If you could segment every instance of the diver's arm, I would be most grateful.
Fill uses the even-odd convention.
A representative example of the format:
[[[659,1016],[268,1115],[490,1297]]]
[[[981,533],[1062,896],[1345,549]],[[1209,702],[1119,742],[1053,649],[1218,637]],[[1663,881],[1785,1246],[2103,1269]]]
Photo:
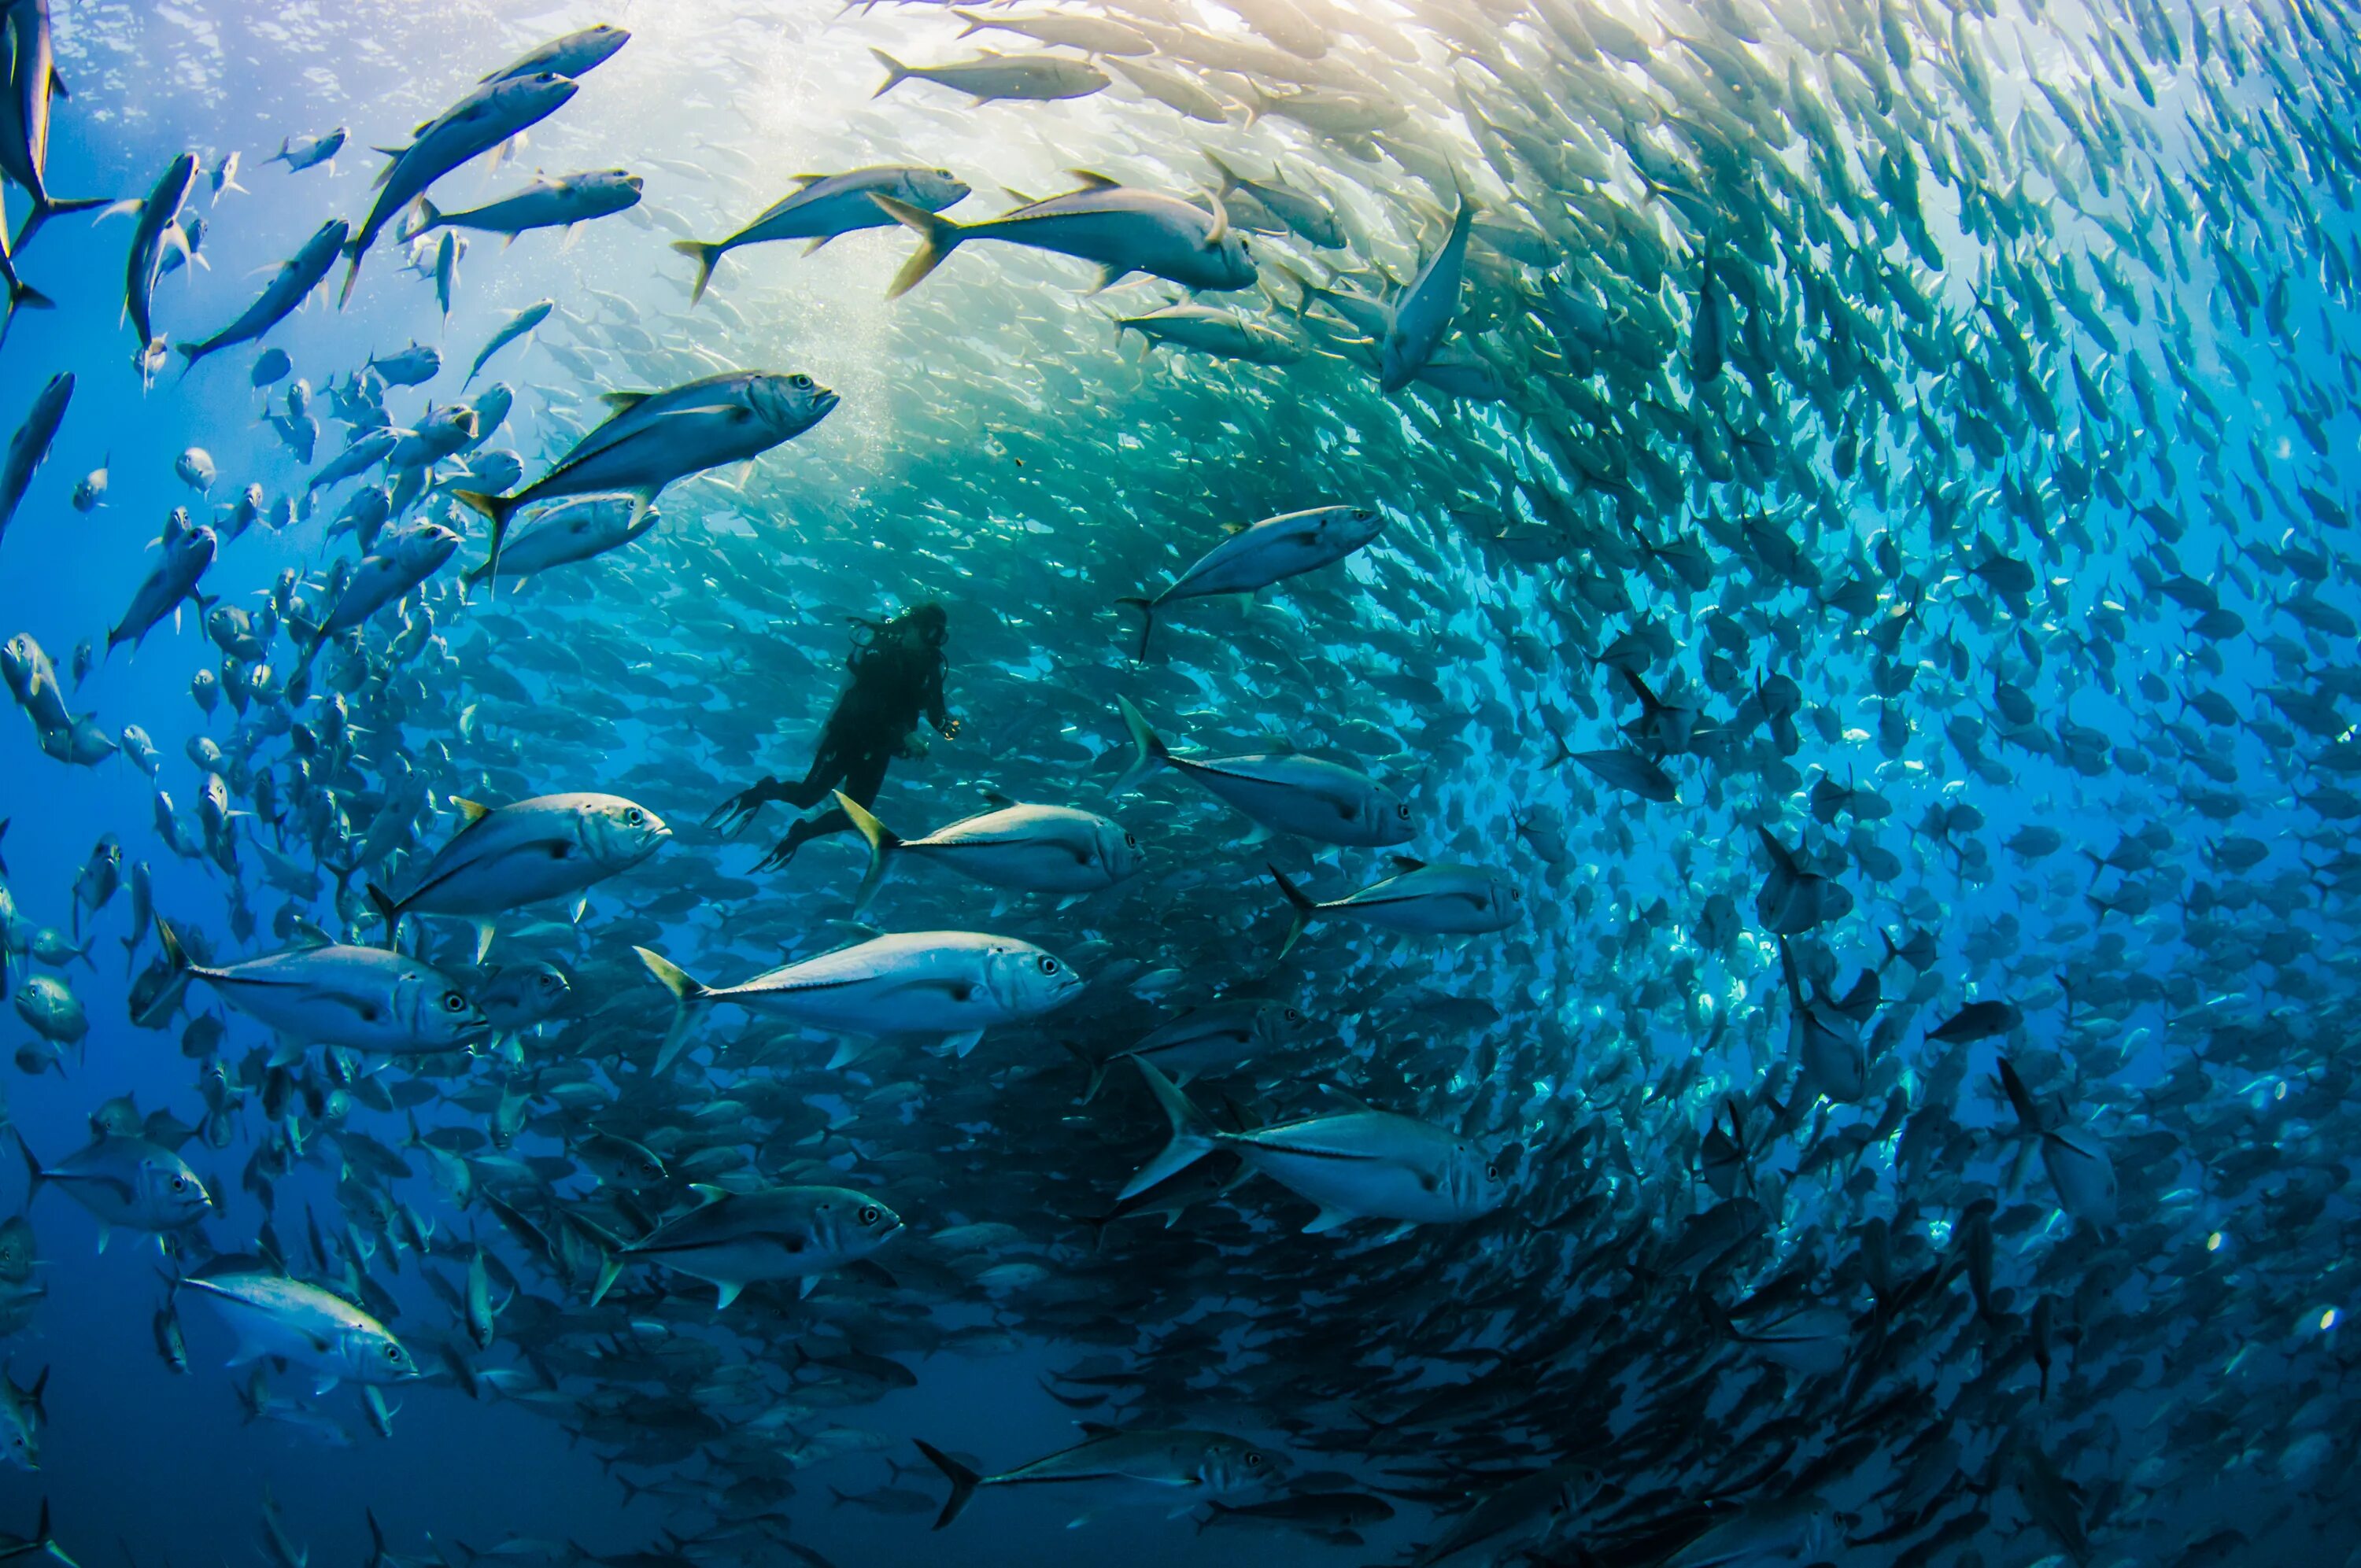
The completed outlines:
[[[944,687],[947,662],[939,656],[931,662],[931,667],[926,678],[924,696],[926,717],[934,729],[945,738],[954,737],[960,730],[960,721],[949,717]]]

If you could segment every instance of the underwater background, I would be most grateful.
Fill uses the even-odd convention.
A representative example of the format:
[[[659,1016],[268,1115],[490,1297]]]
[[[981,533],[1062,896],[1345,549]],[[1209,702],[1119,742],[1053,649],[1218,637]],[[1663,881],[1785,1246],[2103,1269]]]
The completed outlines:
[[[0,343],[0,429],[18,431],[60,371],[71,398],[0,540],[0,635],[30,637],[105,745],[76,764],[29,719],[0,724],[13,1130],[48,1168],[130,1130],[181,1157],[214,1201],[199,1223],[102,1233],[73,1179],[0,1176],[40,1261],[9,1275],[1,1347],[38,1466],[0,1468],[0,1525],[79,1562],[964,1562],[2342,1563],[2361,1544],[2352,1387],[2355,898],[2354,636],[2356,29],[2340,6],[1826,0],[1125,0],[1037,6],[16,0],[55,30],[49,192],[141,202],[187,150],[198,258],[153,280],[159,336],[216,332],[329,217],[362,220],[385,154],[523,50],[598,23],[631,35],[522,139],[434,185],[446,214],[577,170],[641,176],[623,211],[438,250],[394,226],[259,341],[143,375],[123,301],[141,212],[49,216],[13,259],[38,291]],[[558,967],[563,1003],[465,1051],[370,1052],[271,1029],[200,979],[158,1012],[158,933],[89,868],[109,833],[201,964],[385,935],[365,887],[404,891],[464,823],[453,795],[494,806],[558,791],[612,791],[670,825],[662,849],[572,897],[502,913],[483,960],[465,920],[410,918],[401,943],[473,996],[533,962]],[[763,774],[800,775],[832,713],[859,626],[941,603],[953,733],[903,747],[873,804],[906,840],[1007,797],[1100,812],[1137,837],[1140,868],[1078,898],[906,862],[858,910],[867,847],[843,833],[762,867],[787,809],[729,836],[708,815]],[[1185,201],[1246,241],[1251,284],[1207,291],[980,236],[889,300],[919,235],[881,214],[825,245],[733,249],[694,305],[688,242],[732,235],[803,176],[884,163],[950,170],[969,225],[1097,177]],[[665,487],[653,531],[594,560],[483,578],[492,529],[451,490],[517,491],[614,411],[598,398],[743,368],[807,376],[841,400],[793,439]],[[1366,1102],[1476,1152],[1499,1189],[1446,1218],[1367,1203],[1328,1231],[1263,1146],[1229,1143],[1159,1206],[1118,1198],[1172,1132],[1126,1051],[1190,1007],[1260,1003],[1252,1041],[1177,1076],[1226,1140]],[[987,931],[1057,954],[1078,993],[954,1045],[702,1004],[682,1021],[637,946],[717,986],[884,932]],[[701,1276],[601,1263],[720,1190],[829,1182],[889,1203],[904,1228],[859,1266],[757,1285],[724,1309]],[[343,516],[356,478],[309,485],[353,433],[416,427],[499,385],[506,417],[384,485],[459,549],[288,678],[363,552]],[[373,1391],[255,1360],[182,1284],[226,1256],[335,1291],[404,1344],[423,1376]],[[1137,749],[1122,698],[1181,757],[1317,756],[1405,803],[1403,837],[1291,832]],[[1243,522],[1330,505],[1381,514],[1373,542],[1264,589],[1135,609]],[[1097,1430],[1234,1435],[1256,1466],[986,1486],[939,1536],[938,1447],[994,1480]],[[1290,947],[1289,884],[1334,901],[1406,869],[1471,866],[1513,903],[1500,919],[1404,930],[1323,909]],[[221,539],[194,598],[112,649],[178,507]],[[971,92],[884,74],[980,51],[1070,62]],[[1350,1157],[1455,1193],[1394,1123]],[[653,1183],[603,1170],[608,1134],[662,1158]],[[555,310],[461,384],[492,334],[543,299]],[[441,358],[414,386],[365,369],[417,343]],[[271,154],[343,126],[342,151],[299,171]],[[319,429],[305,459],[287,395],[302,378]]]

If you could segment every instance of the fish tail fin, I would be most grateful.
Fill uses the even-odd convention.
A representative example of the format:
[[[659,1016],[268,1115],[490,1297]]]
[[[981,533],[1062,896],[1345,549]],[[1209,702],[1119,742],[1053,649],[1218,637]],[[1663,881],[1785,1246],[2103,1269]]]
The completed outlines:
[[[613,1250],[601,1244],[599,1247],[599,1266],[588,1304],[595,1309],[601,1302],[619,1277],[624,1264]]]
[[[7,290],[7,301],[4,315],[0,313],[0,344],[5,344],[6,334],[17,311],[27,308],[53,310],[56,304],[49,296],[20,280],[11,280]]]
[[[20,1126],[12,1123],[8,1129],[13,1135],[27,1174],[28,1184],[23,1208],[28,1212],[36,1196],[49,1179],[41,1161],[30,1147]]]
[[[691,308],[702,301],[716,266],[728,248],[724,244],[684,239],[673,242],[670,248],[677,254],[692,258],[696,261],[697,271],[692,287]]]
[[[1087,1069],[1089,1075],[1087,1086],[1078,1103],[1086,1105],[1093,1102],[1103,1085],[1107,1068],[1113,1058],[1102,1058],[1094,1056],[1079,1044],[1070,1039],[1060,1039],[1060,1044]]]
[[[1276,866],[1266,862],[1266,868],[1290,905],[1293,919],[1278,955],[1282,959],[1290,952],[1318,912],[1318,905]]]
[[[205,345],[199,343],[184,343],[174,345],[177,352],[183,356],[182,374],[187,374],[209,351]]]
[[[1119,1202],[1140,1194],[1196,1164],[1217,1148],[1221,1134],[1191,1101],[1152,1063],[1136,1056],[1131,1058],[1171,1124],[1171,1136],[1164,1148],[1128,1180],[1117,1198]]]
[[[949,1526],[967,1506],[983,1479],[978,1473],[959,1463],[922,1440],[914,1440],[922,1453],[946,1477],[951,1488],[933,1528],[939,1530]]]
[[[889,286],[887,299],[898,298],[909,291],[936,269],[966,236],[966,226],[893,198],[872,192],[870,198],[894,219],[920,235],[921,245],[898,271]]]
[[[911,76],[911,71],[895,58],[881,49],[873,48],[869,50],[888,73],[887,77],[873,94],[873,98],[881,96]]]
[[[410,237],[415,238],[439,226],[444,220],[444,213],[426,196],[423,194],[417,198],[414,221],[409,232]]]
[[[357,236],[345,247],[347,269],[338,294],[338,308],[343,310],[348,302],[356,283],[365,249],[363,243]]]
[[[994,25],[991,21],[977,17],[972,12],[954,7],[951,14],[967,24],[959,38],[963,38],[974,33],[990,27]]]
[[[455,489],[450,492],[455,499],[489,520],[492,525],[489,552],[482,571],[487,578],[496,578],[499,562],[510,521],[518,506],[514,499],[467,489]]]
[[[365,883],[365,894],[369,903],[386,924],[385,946],[388,951],[397,950],[399,927],[402,912],[400,905],[377,884],[372,882]]]
[[[1135,747],[1135,761],[1117,782],[1115,787],[1118,793],[1170,758],[1170,750],[1127,697],[1117,697],[1119,710]]]
[[[144,1027],[159,1026],[178,1004],[194,970],[173,929],[161,916],[157,916],[156,925],[165,960],[170,971],[170,978],[152,1003],[133,1019],[134,1023]]]
[[[21,254],[33,236],[50,217],[110,205],[111,198],[82,198],[58,199],[45,198],[35,202],[8,247],[12,254]]]
[[[852,911],[856,919],[866,907],[886,876],[891,855],[902,846],[904,840],[884,825],[873,812],[838,789],[832,793],[839,806],[870,847],[870,861],[853,901]]]
[[[1121,605],[1136,609],[1141,614],[1143,622],[1135,658],[1138,662],[1145,663],[1155,620],[1155,600],[1141,596],[1120,596],[1115,602]]]
[[[711,991],[665,958],[642,946],[634,948],[652,974],[674,995],[675,1006],[674,1019],[661,1046],[653,1071],[660,1076],[670,1068],[682,1048],[690,1022],[691,1008],[709,999]]]

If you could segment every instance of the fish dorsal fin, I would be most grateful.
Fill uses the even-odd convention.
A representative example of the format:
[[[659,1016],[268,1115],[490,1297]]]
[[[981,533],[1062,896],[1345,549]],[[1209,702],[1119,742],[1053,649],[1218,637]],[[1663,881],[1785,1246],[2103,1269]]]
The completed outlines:
[[[1089,170],[1076,169],[1068,170],[1070,174],[1081,183],[1081,190],[1094,191],[1115,189],[1120,186],[1120,181]]]
[[[994,809],[1003,809],[1019,804],[1016,799],[996,789],[986,788],[981,792],[983,799]]]
[[[1033,206],[1038,204],[1039,200],[1020,190],[1004,185],[1002,188],[1006,195],[1020,204],[1020,208]]]
[[[1224,534],[1233,535],[1245,532],[1250,525],[1245,522],[1232,521],[1222,524],[1222,530]]]
[[[1423,869],[1427,862],[1415,857],[1396,854],[1387,857],[1399,874]]]
[[[1373,1112],[1377,1109],[1357,1094],[1340,1085],[1333,1083],[1323,1083],[1321,1087],[1326,1094],[1353,1110],[1358,1112]]]
[[[730,1190],[708,1183],[691,1183],[691,1190],[696,1193],[702,1202],[708,1205],[732,1196]]]
[[[1229,230],[1229,218],[1225,205],[1218,192],[1207,192],[1213,224],[1203,241],[1203,247],[1210,250],[1218,248],[1227,238]]]
[[[1079,1429],[1086,1437],[1093,1439],[1115,1435],[1121,1429],[1106,1423],[1084,1420],[1075,1423]]]
[[[478,802],[453,795],[450,798],[453,807],[460,813],[466,824],[471,826],[491,814],[493,808]]]
[[[600,400],[615,415],[628,412],[655,394],[648,391],[619,390],[600,394]]]

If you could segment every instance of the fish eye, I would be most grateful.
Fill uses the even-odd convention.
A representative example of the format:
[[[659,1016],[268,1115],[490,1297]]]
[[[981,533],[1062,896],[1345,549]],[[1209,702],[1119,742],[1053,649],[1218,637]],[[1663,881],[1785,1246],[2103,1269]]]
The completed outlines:
[[[859,1218],[863,1226],[876,1223],[882,1216],[879,1208],[874,1205],[866,1205],[860,1211]]]
[[[445,1011],[449,1014],[457,1014],[465,1012],[467,1006],[467,1002],[464,995],[455,991],[445,992],[442,1002]]]
[[[1259,1468],[1263,1463],[1263,1457],[1257,1453],[1249,1452],[1245,1457],[1245,1463],[1248,1468]]]
[[[1284,1020],[1291,1025],[1302,1022],[1302,1014],[1295,1008],[1290,1007],[1284,1010]]]
[[[1125,832],[1124,837],[1124,842],[1126,848],[1137,848],[1137,839],[1131,832]]]
[[[176,1174],[171,1179],[171,1188],[175,1192],[185,1191],[188,1186],[188,1181],[186,1178]]]
[[[1411,814],[1411,808],[1407,803],[1399,803],[1396,808],[1398,817],[1404,820],[1410,819]]]
[[[1488,1180],[1498,1181],[1502,1179],[1497,1163],[1488,1163],[1485,1171]]]
[[[390,1362],[398,1362],[401,1354],[400,1347],[394,1343],[389,1343],[382,1347],[381,1353],[386,1360]]]
[[[1053,957],[1045,954],[1037,961],[1039,971],[1045,975],[1056,975],[1060,969],[1059,961]]]
[[[645,820],[645,814],[641,808],[634,806],[626,810],[623,817],[628,825],[636,827],[643,824]]]
[[[788,377],[788,385],[797,389],[807,389],[812,385],[811,378],[807,375],[798,373]]]

